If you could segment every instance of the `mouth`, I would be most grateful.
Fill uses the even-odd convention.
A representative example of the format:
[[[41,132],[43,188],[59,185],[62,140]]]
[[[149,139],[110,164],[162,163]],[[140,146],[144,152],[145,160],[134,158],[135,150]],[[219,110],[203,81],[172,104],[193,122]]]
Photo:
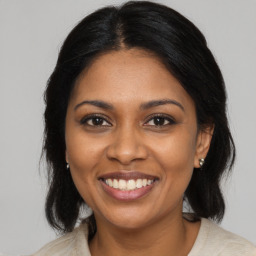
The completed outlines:
[[[131,172],[127,173],[110,173],[99,178],[104,190],[111,196],[119,200],[134,200],[139,198],[143,196],[149,192],[153,187],[158,179],[157,177],[136,172]]]
[[[155,180],[149,179],[131,179],[127,180],[121,179],[113,179],[110,178],[106,179],[102,179],[102,180],[107,186],[123,191],[129,191],[137,189],[151,185]]]

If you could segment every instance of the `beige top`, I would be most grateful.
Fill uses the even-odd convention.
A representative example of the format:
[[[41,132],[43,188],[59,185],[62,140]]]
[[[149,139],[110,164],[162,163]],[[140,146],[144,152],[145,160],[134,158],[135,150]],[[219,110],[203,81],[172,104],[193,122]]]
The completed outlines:
[[[254,245],[243,238],[238,236],[223,229],[214,223],[208,220],[203,218],[201,221],[201,225],[198,236],[192,249],[188,256],[256,256],[256,248]],[[88,245],[87,240],[88,231],[86,224],[82,224],[72,232],[61,237],[49,243],[36,253],[30,256],[91,256]]]

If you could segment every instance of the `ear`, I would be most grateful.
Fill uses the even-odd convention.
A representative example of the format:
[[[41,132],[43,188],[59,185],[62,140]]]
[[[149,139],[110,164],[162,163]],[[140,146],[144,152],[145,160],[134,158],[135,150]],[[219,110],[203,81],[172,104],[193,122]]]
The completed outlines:
[[[66,149],[65,154],[66,163],[69,163],[69,159],[68,154]]]
[[[209,150],[213,133],[214,131],[214,125],[210,125],[200,130],[197,136],[196,147],[196,149],[194,161],[194,167],[196,168],[200,168],[199,160],[203,158],[204,159],[205,159]]]

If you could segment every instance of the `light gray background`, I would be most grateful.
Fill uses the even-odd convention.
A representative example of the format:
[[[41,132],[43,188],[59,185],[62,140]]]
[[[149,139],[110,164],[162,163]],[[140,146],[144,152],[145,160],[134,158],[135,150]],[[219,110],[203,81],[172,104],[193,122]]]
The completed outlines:
[[[10,254],[28,254],[38,249],[47,242],[55,237],[45,221],[43,209],[46,185],[43,165],[39,176],[39,162],[41,150],[43,127],[42,115],[44,107],[42,94],[47,80],[55,65],[59,49],[66,35],[79,20],[92,11],[108,4],[116,4],[124,1],[104,0],[36,0],[0,0],[0,123],[0,251]],[[255,186],[256,174],[256,59],[256,0],[165,0],[161,2],[179,11],[195,23],[204,33],[213,52],[223,72],[229,96],[228,104],[232,130],[237,147],[238,155],[232,178],[224,184],[225,196],[227,200],[227,210],[222,226],[256,243],[256,190]]]

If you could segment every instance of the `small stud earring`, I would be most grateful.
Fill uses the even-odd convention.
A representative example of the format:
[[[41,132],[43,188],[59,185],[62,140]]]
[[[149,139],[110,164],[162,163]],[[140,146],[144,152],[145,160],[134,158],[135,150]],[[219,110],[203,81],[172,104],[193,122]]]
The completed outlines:
[[[203,164],[204,165],[205,160],[206,159],[202,158],[200,159],[199,160],[199,164],[202,169]]]
[[[66,169],[69,170],[70,168],[70,166],[68,162],[66,165]]]

